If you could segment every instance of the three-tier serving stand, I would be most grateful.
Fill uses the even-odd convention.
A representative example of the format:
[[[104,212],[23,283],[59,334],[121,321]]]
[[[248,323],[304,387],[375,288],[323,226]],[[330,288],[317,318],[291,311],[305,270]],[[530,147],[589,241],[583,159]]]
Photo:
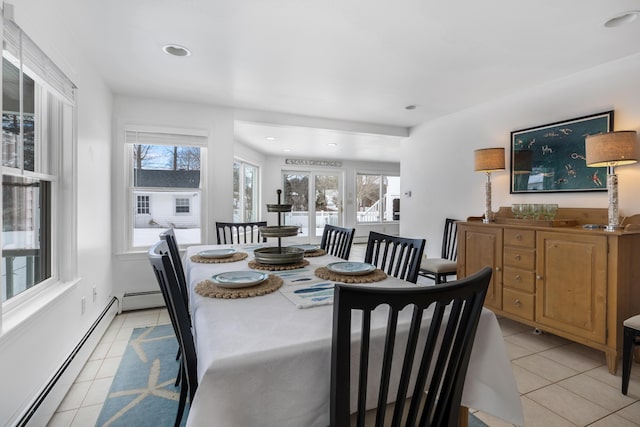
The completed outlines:
[[[299,230],[299,226],[285,225],[282,224],[282,215],[287,212],[291,212],[292,208],[292,204],[281,204],[281,198],[282,190],[277,189],[277,204],[267,204],[267,211],[273,213],[277,213],[277,226],[263,226],[259,228],[261,235],[266,238],[278,238],[278,247],[269,247],[256,249],[254,252],[256,262],[267,265],[281,265],[296,264],[303,261],[304,250],[300,248],[282,246],[282,238],[296,236]]]

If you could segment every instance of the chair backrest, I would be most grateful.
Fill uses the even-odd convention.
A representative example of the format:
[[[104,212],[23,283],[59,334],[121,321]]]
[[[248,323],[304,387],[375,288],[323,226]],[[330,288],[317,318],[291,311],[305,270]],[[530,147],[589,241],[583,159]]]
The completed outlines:
[[[266,221],[261,221],[257,222],[234,223],[222,222],[216,222],[217,244],[252,243],[266,242],[266,238],[262,237],[262,239],[259,231],[259,227],[268,225]]]
[[[332,350],[331,356],[330,423],[331,427],[349,427],[351,407],[357,408],[357,426],[364,426],[367,406],[367,388],[369,388],[369,403],[376,402],[375,425],[383,425],[387,402],[395,401],[391,422],[391,426],[400,426],[402,418],[406,417],[405,426],[457,426],[463,388],[472,347],[492,271],[487,267],[477,273],[464,279],[433,287],[397,288],[378,288],[336,284],[334,294]],[[352,341],[352,315],[358,321],[360,336]],[[351,405],[350,396],[352,389],[357,389],[357,402]],[[352,385],[351,369],[358,372]],[[379,330],[387,331],[383,342]],[[379,305],[382,312],[372,313]],[[377,325],[373,334],[371,324]],[[371,390],[379,392],[376,397]]]
[[[442,244],[441,258],[448,259],[452,261],[456,261],[457,257],[457,228],[456,219],[446,218]]]
[[[191,327],[190,317],[187,307],[182,298],[177,282],[177,278],[169,252],[169,248],[166,241],[160,241],[150,248],[148,256],[164,299],[178,340],[181,353],[184,372],[188,387],[190,400],[192,402],[198,385],[197,380],[197,359]]]
[[[420,264],[426,241],[423,239],[416,239],[391,236],[375,232],[370,232],[365,255],[365,262],[373,264],[390,275],[413,283],[417,282]]]
[[[171,260],[177,277],[178,288],[180,289],[180,293],[188,309],[189,305],[188,288],[187,289],[186,278],[182,262],[179,251],[179,247],[173,227],[170,229],[166,230],[159,235],[160,239],[166,242]]]
[[[343,259],[348,261],[355,230],[355,228],[344,228],[326,224],[324,228],[320,246],[323,249],[329,254]]]

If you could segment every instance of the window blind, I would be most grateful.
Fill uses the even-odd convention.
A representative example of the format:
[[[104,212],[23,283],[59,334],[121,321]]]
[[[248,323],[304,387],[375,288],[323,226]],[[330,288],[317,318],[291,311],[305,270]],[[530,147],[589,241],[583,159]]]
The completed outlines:
[[[172,133],[150,132],[145,131],[125,130],[125,142],[130,144],[153,145],[184,146],[197,146],[206,147],[208,143],[208,137],[204,135],[185,134],[177,133]]]
[[[3,24],[4,42],[3,49],[11,56],[6,59],[16,61],[16,66],[20,69],[20,60],[22,60],[22,66],[32,73],[28,75],[49,88],[71,104],[75,104],[75,92],[77,88],[73,83],[62,71],[21,29],[17,24],[7,18],[3,17]]]

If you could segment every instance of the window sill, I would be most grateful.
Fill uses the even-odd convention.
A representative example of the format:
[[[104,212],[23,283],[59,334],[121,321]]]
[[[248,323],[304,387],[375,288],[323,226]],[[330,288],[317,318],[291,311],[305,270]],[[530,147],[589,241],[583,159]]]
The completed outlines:
[[[48,285],[46,288],[14,307],[7,309],[3,307],[2,318],[2,330],[0,333],[0,338],[4,340],[15,331],[21,329],[20,326],[37,318],[39,313],[45,310],[51,305],[68,293],[79,283],[80,279],[78,278],[68,282],[59,282]]]

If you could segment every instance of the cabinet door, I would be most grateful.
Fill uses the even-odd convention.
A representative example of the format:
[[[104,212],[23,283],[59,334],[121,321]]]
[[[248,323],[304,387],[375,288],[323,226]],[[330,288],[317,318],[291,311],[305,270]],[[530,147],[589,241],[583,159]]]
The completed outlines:
[[[493,272],[491,280],[485,300],[485,305],[499,310],[502,309],[502,229],[479,226],[463,227],[459,226],[459,259],[461,277],[467,276],[472,274],[487,266],[493,267]]]
[[[537,261],[536,322],[600,343],[605,343],[606,335],[607,240],[607,236],[593,236],[551,232],[538,232],[537,237],[538,256]]]

